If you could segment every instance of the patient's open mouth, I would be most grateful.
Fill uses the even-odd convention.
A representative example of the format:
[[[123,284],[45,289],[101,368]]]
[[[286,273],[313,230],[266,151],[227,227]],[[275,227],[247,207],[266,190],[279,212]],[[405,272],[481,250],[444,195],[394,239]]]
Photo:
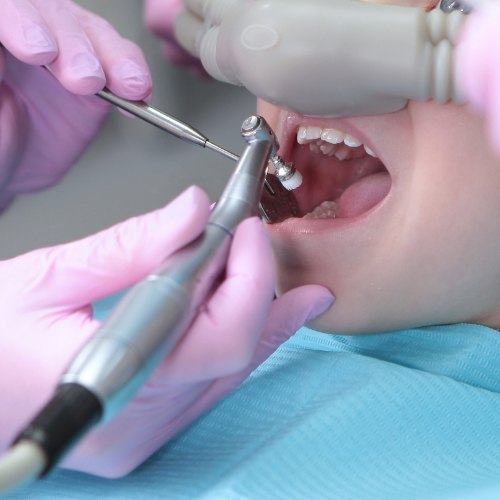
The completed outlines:
[[[303,183],[294,193],[304,218],[318,219],[331,218],[350,218],[359,216],[377,205],[389,192],[391,185],[391,175],[372,149],[355,136],[341,130],[322,124],[306,124],[302,122],[287,131],[280,153],[286,161],[292,161],[303,175]]]

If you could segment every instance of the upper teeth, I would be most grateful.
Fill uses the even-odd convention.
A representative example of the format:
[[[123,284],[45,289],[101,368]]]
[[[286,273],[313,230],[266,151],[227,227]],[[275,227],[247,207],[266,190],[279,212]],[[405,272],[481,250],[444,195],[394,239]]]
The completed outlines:
[[[367,146],[363,144],[361,140],[349,134],[333,128],[329,128],[323,129],[316,126],[300,126],[297,132],[297,142],[300,144],[310,144],[310,148],[314,151],[320,151],[324,154],[331,156],[335,155],[338,159],[343,160],[351,156],[344,147],[339,146],[343,144],[351,148],[356,148],[362,145],[367,154],[374,157],[378,156]]]

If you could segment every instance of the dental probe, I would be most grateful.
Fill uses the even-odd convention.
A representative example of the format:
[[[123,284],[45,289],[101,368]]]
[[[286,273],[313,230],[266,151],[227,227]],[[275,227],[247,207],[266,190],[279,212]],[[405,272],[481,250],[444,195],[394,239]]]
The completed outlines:
[[[116,95],[107,89],[96,92],[96,95],[117,107],[122,109],[163,130],[182,140],[204,147],[211,149],[235,161],[238,161],[238,156],[223,148],[213,143],[196,129],[184,122],[142,101],[130,101]]]
[[[267,164],[278,146],[274,134],[263,118],[253,115],[243,122],[242,135],[247,144],[234,172],[228,182],[210,217],[204,232],[194,241],[167,259],[158,270],[130,289],[96,333],[78,354],[63,374],[53,397],[17,438],[8,458],[23,449],[24,458],[18,459],[16,468],[25,471],[23,479],[45,475],[80,437],[92,426],[100,421],[112,418],[135,394],[146,381],[158,364],[166,358],[186,332],[224,270],[235,228],[245,219],[255,214],[262,193]],[[0,464],[0,482],[5,488],[16,486],[8,483],[7,471],[20,480],[18,474],[12,474],[14,460],[10,460],[10,469],[5,466],[9,459]]]

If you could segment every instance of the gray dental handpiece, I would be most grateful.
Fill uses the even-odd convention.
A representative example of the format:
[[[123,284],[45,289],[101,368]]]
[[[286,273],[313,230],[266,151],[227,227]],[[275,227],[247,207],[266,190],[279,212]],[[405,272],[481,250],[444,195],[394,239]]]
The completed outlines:
[[[268,223],[278,223],[292,216],[300,216],[301,214],[297,201],[292,191],[301,185],[302,177],[293,164],[285,162],[276,154],[277,147],[270,158],[276,173],[267,175],[264,181],[265,189],[259,204],[259,212],[263,220]],[[239,157],[233,153],[212,142],[203,134],[187,123],[173,116],[142,101],[130,101],[117,95],[105,88],[95,94],[97,96],[113,105],[170,134],[186,142],[210,149],[234,161],[238,161]],[[50,73],[49,67],[42,67]]]
[[[109,317],[73,361],[63,375],[54,396],[17,439],[16,443],[29,441],[37,445],[46,456],[46,466],[41,475],[46,474],[68,449],[89,427],[102,420],[111,418],[131,399],[157,366],[179,342],[198,313],[200,307],[223,273],[234,231],[239,223],[257,212],[269,159],[278,146],[275,137],[265,120],[257,116],[250,116],[242,124],[242,134],[247,144],[234,172],[213,211],[205,230],[199,238],[170,257],[160,268],[130,290],[118,304]]]
[[[274,175],[269,174],[264,181],[265,190],[260,201],[259,210],[261,217],[268,223],[280,222],[290,216],[296,216],[300,213],[295,197],[290,191],[299,186],[302,178],[300,174],[291,163],[284,162],[275,152],[271,158],[275,171]],[[211,149],[233,160],[238,161],[238,156],[223,148],[213,143],[203,134],[188,124],[142,101],[130,101],[120,97],[105,88],[95,94],[113,105],[130,113],[146,122],[187,142]]]

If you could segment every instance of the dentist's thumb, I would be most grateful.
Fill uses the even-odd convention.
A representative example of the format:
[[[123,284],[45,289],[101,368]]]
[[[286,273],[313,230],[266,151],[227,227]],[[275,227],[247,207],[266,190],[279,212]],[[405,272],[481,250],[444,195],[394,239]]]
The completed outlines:
[[[262,355],[266,357],[278,347],[287,340],[302,327],[324,313],[333,305],[335,298],[327,288],[319,285],[303,285],[287,292],[275,300],[272,307],[266,327],[265,332],[261,340],[259,348],[255,355],[255,359],[256,365],[260,364]]]

